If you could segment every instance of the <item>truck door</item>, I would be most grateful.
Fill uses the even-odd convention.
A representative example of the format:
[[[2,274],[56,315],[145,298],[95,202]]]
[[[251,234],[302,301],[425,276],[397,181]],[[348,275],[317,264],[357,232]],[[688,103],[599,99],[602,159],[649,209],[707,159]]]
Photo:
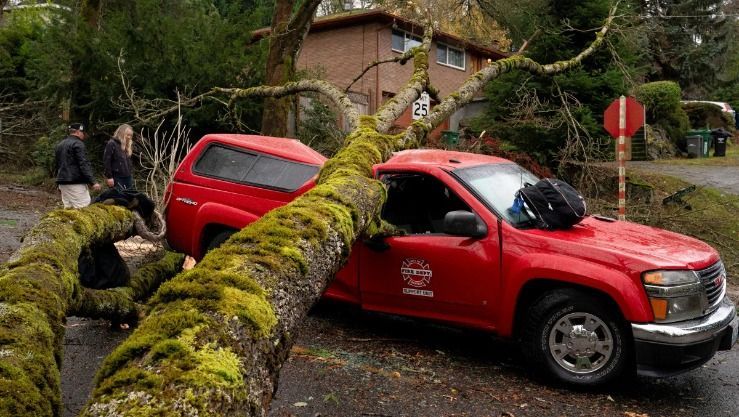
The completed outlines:
[[[388,197],[382,212],[382,219],[406,234],[363,243],[360,248],[360,285],[362,304],[365,309],[436,319],[470,326],[492,329],[493,318],[491,313],[499,276],[499,249],[497,223],[487,224],[489,234],[482,238],[447,235],[442,232],[443,220],[447,212],[458,210],[472,211],[465,199],[475,199],[461,187],[457,187],[459,195],[443,182],[430,174],[411,172],[382,174],[381,179],[388,185]]]

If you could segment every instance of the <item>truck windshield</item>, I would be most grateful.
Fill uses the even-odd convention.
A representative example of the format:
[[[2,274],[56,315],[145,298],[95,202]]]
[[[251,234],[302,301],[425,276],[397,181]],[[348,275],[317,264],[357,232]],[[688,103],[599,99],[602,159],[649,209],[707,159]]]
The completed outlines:
[[[454,174],[471,189],[490,207],[507,221],[515,226],[528,226],[535,217],[524,208],[517,210],[513,208],[516,192],[526,184],[535,184],[539,179],[531,173],[518,165],[512,164],[490,164],[454,170]]]

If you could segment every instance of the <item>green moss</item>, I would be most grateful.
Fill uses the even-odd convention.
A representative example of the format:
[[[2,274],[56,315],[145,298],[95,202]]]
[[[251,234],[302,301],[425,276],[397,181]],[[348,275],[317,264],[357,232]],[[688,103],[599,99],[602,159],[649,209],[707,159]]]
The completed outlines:
[[[233,288],[225,288],[223,300],[219,307],[220,311],[229,319],[233,316],[236,316],[243,321],[250,323],[255,328],[255,334],[259,337],[265,337],[269,335],[273,327],[276,325],[277,321],[273,308],[267,299],[261,296]]]
[[[195,357],[197,364],[197,368],[192,372],[196,375],[189,375],[190,382],[193,382],[197,386],[210,386],[213,384],[219,384],[234,388],[243,385],[243,380],[241,375],[242,369],[238,356],[233,353],[230,349],[216,348],[207,345],[195,353]]]
[[[114,378],[110,378],[104,381],[96,390],[101,394],[109,394],[122,387],[136,387],[137,390],[150,391],[158,390],[162,388],[165,379],[154,373],[135,368],[128,368],[116,374]]]
[[[169,279],[182,270],[182,265],[184,261],[184,254],[167,251],[160,259],[155,262],[149,263],[138,269],[131,279],[130,285],[133,292],[134,299],[139,300],[145,299],[149,295],[153,293],[163,282]]]
[[[167,310],[161,309],[150,315],[141,324],[131,336],[107,357],[97,374],[96,381],[102,381],[122,369],[130,362],[144,357],[154,345],[164,340],[178,337],[186,330],[200,325],[206,321],[205,315],[196,311],[185,303],[180,301],[167,305]]]

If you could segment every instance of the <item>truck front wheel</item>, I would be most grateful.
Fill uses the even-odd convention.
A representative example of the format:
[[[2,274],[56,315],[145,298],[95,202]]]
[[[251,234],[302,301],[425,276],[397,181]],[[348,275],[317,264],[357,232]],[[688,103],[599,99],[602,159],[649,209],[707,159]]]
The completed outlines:
[[[612,381],[623,373],[629,362],[629,346],[623,320],[601,300],[581,291],[573,290],[558,290],[545,295],[532,305],[523,330],[524,352],[534,369],[543,369],[552,377],[573,385],[586,386],[596,386]]]

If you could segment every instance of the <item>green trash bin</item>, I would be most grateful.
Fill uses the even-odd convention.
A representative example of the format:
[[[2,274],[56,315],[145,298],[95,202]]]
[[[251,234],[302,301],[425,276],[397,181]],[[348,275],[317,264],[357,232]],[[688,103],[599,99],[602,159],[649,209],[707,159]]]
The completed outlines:
[[[703,139],[699,150],[700,152],[695,156],[700,157],[709,157],[709,150],[712,146],[713,140],[710,129],[694,129],[687,132],[687,136],[699,136]]]
[[[442,132],[441,139],[443,144],[450,148],[455,148],[459,143],[459,132],[455,131],[450,131],[446,130]]]

